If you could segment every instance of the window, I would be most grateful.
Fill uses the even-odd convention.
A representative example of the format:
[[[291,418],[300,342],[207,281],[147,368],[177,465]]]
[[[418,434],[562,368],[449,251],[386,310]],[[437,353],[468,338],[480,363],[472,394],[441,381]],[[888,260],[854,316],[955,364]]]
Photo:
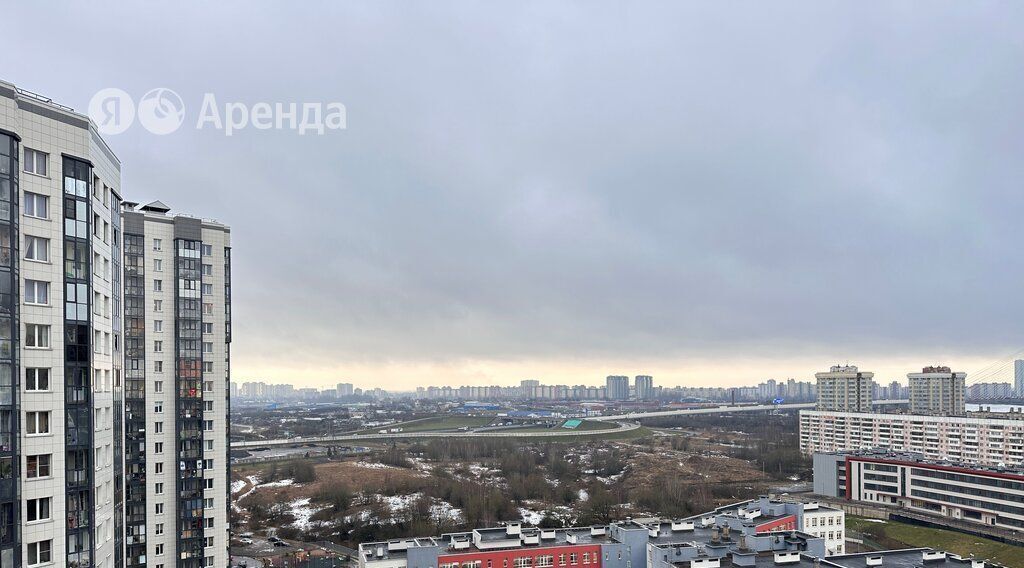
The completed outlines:
[[[36,175],[46,176],[48,172],[48,154],[29,148],[24,148],[24,171],[28,173],[38,174]]]
[[[154,361],[154,371],[157,373],[161,373],[163,372],[162,367],[163,369],[163,361]]]
[[[24,193],[23,211],[26,216],[45,219],[48,218],[48,204],[49,198],[46,196],[29,192]]]
[[[212,353],[213,351],[213,343],[211,342],[203,342],[202,347],[202,351],[205,353]]]
[[[162,300],[154,300],[154,311],[157,312],[162,312]]]
[[[43,305],[49,305],[49,282],[25,279],[25,302],[28,304]]]
[[[158,279],[154,279],[153,283],[153,287],[154,291],[158,292],[162,291],[162,280]]]
[[[44,564],[52,561],[52,539],[27,544],[27,565],[33,565]]]
[[[154,413],[162,413],[163,411],[163,407],[162,402],[156,402],[154,405]]]
[[[156,523],[155,526],[155,534],[158,535],[163,535],[164,533],[164,524],[162,523]]]
[[[214,487],[214,479],[204,478],[204,490],[213,489]]]
[[[214,460],[210,459],[205,459],[207,460],[203,460],[203,469],[206,470],[212,470],[213,468]]]
[[[162,495],[164,492],[164,484],[161,482],[159,482],[155,484],[155,494],[158,495]]]
[[[213,368],[213,362],[205,361],[203,363],[203,372],[210,373],[212,373],[214,369]]]
[[[154,384],[154,392],[157,393],[162,393],[163,391],[163,381],[155,381]]]
[[[26,518],[27,522],[32,522],[46,520],[50,519],[50,513],[51,497],[43,497],[45,498],[29,499],[26,501],[27,509],[27,514]]]
[[[157,352],[162,352],[163,342],[159,340],[155,341],[154,342],[154,351]]]
[[[29,455],[26,459],[26,478],[38,478],[49,477],[51,474],[51,454],[41,454],[39,455]]]
[[[154,453],[157,454],[162,454],[163,452],[163,442],[156,442],[154,445]]]
[[[153,241],[153,250],[156,251],[161,251],[162,240],[160,239],[154,238]]]
[[[26,348],[49,348],[49,338],[50,326],[46,325],[32,324],[26,324],[25,344]]]
[[[50,416],[50,411],[31,411],[26,413],[26,419],[25,426],[27,435],[35,435],[48,434],[50,430],[49,420]]]
[[[163,426],[163,422],[155,422],[154,425],[154,430],[156,434],[162,434],[164,430]]]
[[[46,368],[26,368],[25,391],[47,391],[50,389],[49,376],[50,369]]]
[[[202,247],[202,256],[212,256],[212,245],[207,244],[203,244]]]
[[[49,246],[49,239],[31,236],[26,235],[25,239],[26,245],[26,259],[42,262],[49,262],[48,252]]]
[[[155,474],[159,474],[163,473],[163,466],[164,466],[163,462],[157,462],[155,465]]]
[[[203,333],[206,334],[212,334],[213,332],[213,324],[211,323],[203,323]]]
[[[205,314],[209,315],[213,314],[213,304],[211,303],[204,303],[202,308],[203,310],[203,314]]]
[[[157,332],[162,332],[162,320],[154,320],[154,331]]]
[[[157,544],[155,547],[155,555],[163,555],[164,553],[164,545],[162,544]]]
[[[163,514],[164,512],[164,504],[162,503],[157,503],[155,506],[155,514]]]
[[[202,275],[207,276],[211,276],[212,274],[212,265],[206,264],[202,264],[201,267]]]
[[[162,270],[162,260],[158,259],[154,259],[154,271],[159,272],[163,271]]]
[[[211,284],[202,284],[202,294],[205,295],[212,295],[213,293],[213,285]]]

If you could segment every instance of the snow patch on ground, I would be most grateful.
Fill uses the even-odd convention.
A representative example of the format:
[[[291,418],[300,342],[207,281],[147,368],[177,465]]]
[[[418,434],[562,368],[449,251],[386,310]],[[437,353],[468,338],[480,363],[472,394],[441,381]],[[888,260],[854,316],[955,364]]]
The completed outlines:
[[[286,479],[277,481],[273,482],[270,482],[259,485],[260,488],[273,488],[290,486],[295,484],[294,479]]]
[[[230,492],[233,494],[240,492],[246,485],[246,482],[243,480],[236,480],[231,483]]]
[[[301,530],[307,530],[312,526],[311,517],[323,507],[315,507],[310,504],[310,498],[302,498],[292,501],[289,505],[290,509],[290,513],[294,518],[293,526]]]
[[[578,491],[578,495],[577,496],[579,501],[587,501],[589,498],[589,494],[587,490],[583,489],[579,489]]]
[[[616,474],[606,477],[597,476],[596,479],[607,485],[613,484],[623,477],[623,473]]]
[[[359,461],[360,462],[355,462],[357,466],[369,469],[401,469],[396,467],[380,463]]]
[[[539,525],[544,517],[544,512],[520,507],[519,512],[523,523],[529,524],[534,526]]]
[[[887,524],[886,520],[877,519],[865,518],[863,520],[867,522],[882,524]]]

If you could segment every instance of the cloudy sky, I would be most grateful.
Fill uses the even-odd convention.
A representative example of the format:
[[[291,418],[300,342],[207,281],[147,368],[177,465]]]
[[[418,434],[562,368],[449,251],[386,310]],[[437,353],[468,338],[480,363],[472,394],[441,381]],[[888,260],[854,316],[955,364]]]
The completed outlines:
[[[889,379],[931,362],[974,371],[1021,348],[1024,193],[1024,39],[1020,4],[986,2],[862,3],[515,2],[110,4],[14,2],[4,8],[6,51],[0,55],[0,77],[83,111],[96,91],[116,86],[137,97],[155,87],[173,88],[186,103],[185,125],[172,135],[156,136],[138,126],[107,139],[123,162],[123,192],[138,201],[160,198],[175,210],[215,218],[233,226],[235,324],[232,377],[320,386],[343,381],[395,389],[428,384],[508,384],[532,377],[551,383],[598,383],[607,374],[653,373],[660,384],[740,385],[774,377],[806,379],[830,364],[849,361]],[[250,128],[234,134],[195,126],[205,92],[221,102],[343,102],[348,110],[348,129],[319,136]]]

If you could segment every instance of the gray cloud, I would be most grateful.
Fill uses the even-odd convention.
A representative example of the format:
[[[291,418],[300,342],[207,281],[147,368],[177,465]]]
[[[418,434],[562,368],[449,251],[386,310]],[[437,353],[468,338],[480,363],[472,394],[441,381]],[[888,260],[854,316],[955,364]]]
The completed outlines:
[[[96,90],[115,85],[136,94],[164,85],[184,96],[193,122],[205,91],[225,101],[343,101],[349,112],[348,131],[321,136],[247,129],[233,137],[189,127],[163,138],[136,129],[108,140],[125,162],[125,189],[130,196],[160,198],[177,209],[211,215],[235,227],[236,362],[301,359],[307,366],[486,359],[721,357],[723,362],[738,353],[837,352],[879,356],[936,348],[986,354],[1018,348],[1022,303],[1015,301],[1024,270],[1020,259],[1024,85],[1020,6],[1002,3],[861,4],[489,3],[184,4],[167,12],[134,4],[46,7],[25,3],[10,7],[14,51],[2,56],[4,78],[82,109]]]

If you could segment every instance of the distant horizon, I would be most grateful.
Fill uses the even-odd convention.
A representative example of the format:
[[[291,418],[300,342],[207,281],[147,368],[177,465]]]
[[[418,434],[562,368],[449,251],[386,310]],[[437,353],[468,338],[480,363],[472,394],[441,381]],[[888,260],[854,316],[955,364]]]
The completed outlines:
[[[546,385],[583,385],[597,387],[604,386],[606,377],[612,375],[625,375],[632,379],[639,375],[652,375],[655,386],[689,388],[714,387],[731,388],[750,387],[772,379],[784,383],[790,379],[815,383],[814,373],[826,371],[833,365],[855,365],[859,370],[874,373],[874,381],[884,386],[896,381],[906,386],[908,373],[916,373],[928,366],[948,366],[954,371],[967,373],[967,385],[982,382],[1013,382],[1013,357],[1004,356],[992,359],[970,358],[919,357],[887,361],[879,365],[861,364],[854,360],[843,360],[825,363],[798,373],[787,373],[782,369],[791,368],[784,363],[769,364],[772,360],[760,361],[756,366],[780,370],[751,376],[749,367],[743,367],[743,377],[679,378],[679,372],[668,369],[641,368],[637,371],[618,370],[595,375],[593,368],[560,373],[556,376],[533,372],[514,377],[503,374],[513,371],[506,367],[478,365],[439,367],[452,374],[436,374],[432,368],[429,376],[439,377],[463,373],[477,378],[443,382],[439,380],[418,382],[414,377],[401,378],[399,368],[394,374],[386,373],[386,381],[361,380],[352,378],[344,378],[328,381],[307,379],[300,382],[271,377],[267,374],[254,375],[246,373],[246,378],[234,378],[232,383],[263,382],[269,384],[290,384],[297,388],[330,389],[341,383],[351,383],[356,388],[371,390],[378,387],[390,392],[414,392],[419,387],[437,387],[490,386],[507,387],[518,386],[522,380],[535,379]],[[925,361],[919,364],[912,364],[912,360]],[[697,367],[693,368],[713,369],[714,367]],[[950,363],[955,360],[963,364]]]

